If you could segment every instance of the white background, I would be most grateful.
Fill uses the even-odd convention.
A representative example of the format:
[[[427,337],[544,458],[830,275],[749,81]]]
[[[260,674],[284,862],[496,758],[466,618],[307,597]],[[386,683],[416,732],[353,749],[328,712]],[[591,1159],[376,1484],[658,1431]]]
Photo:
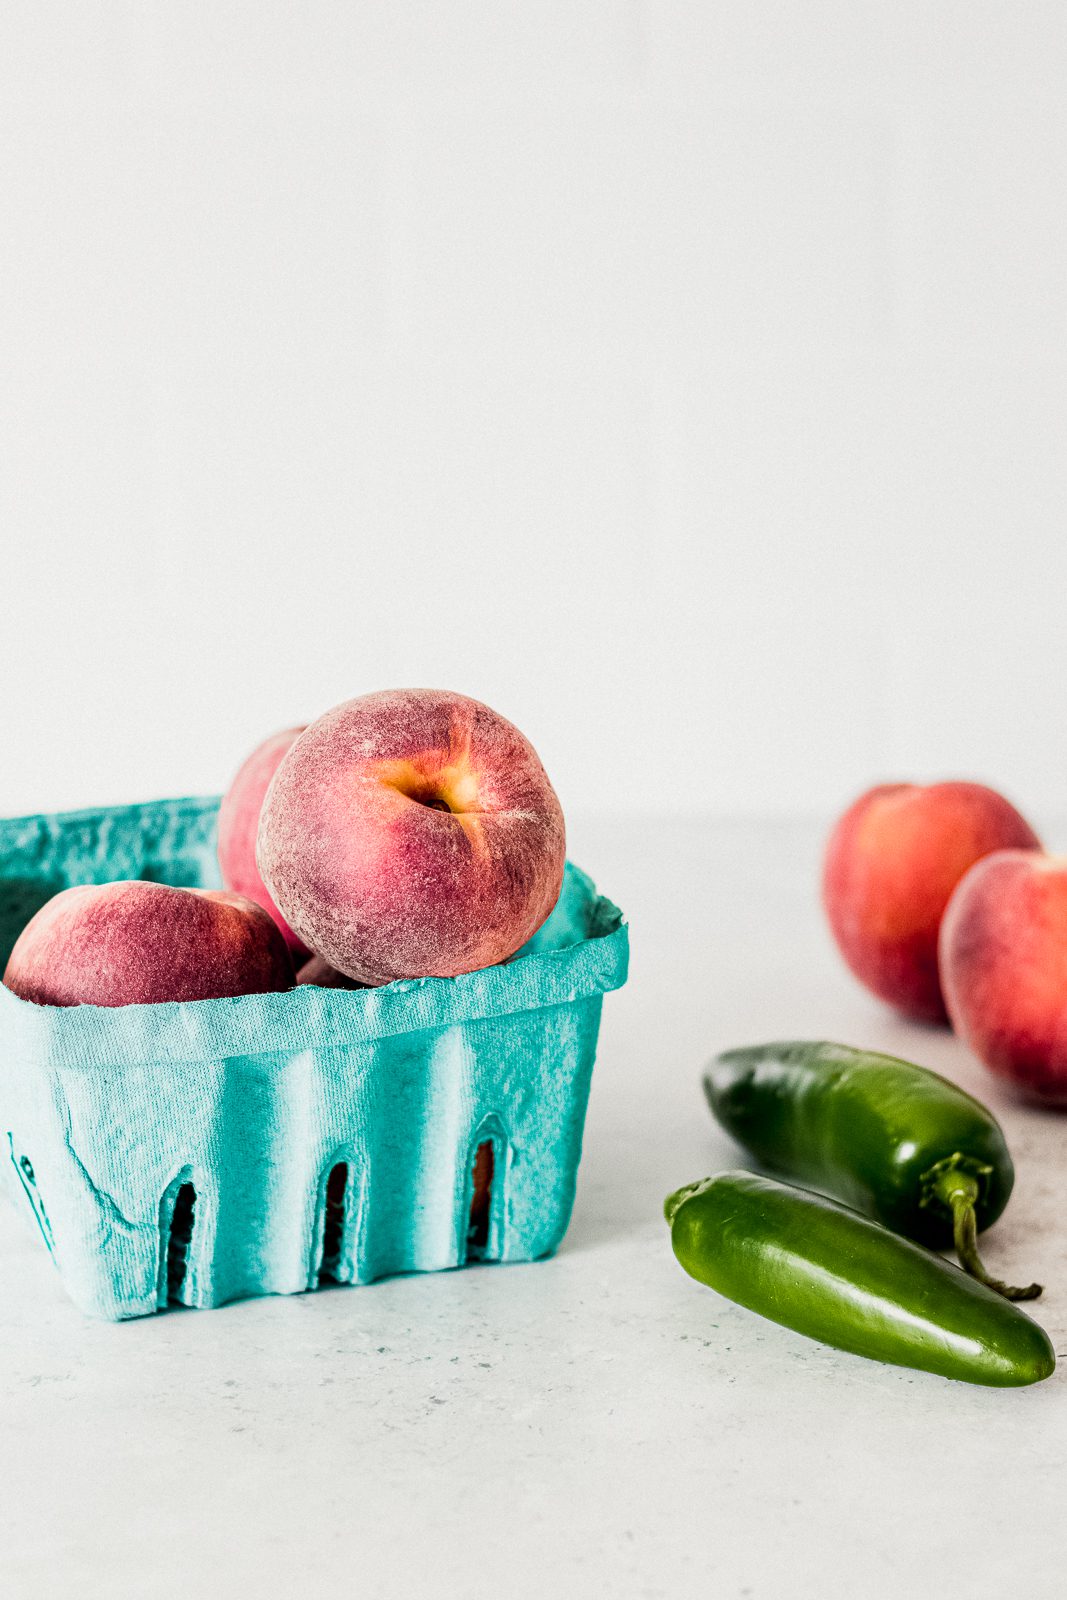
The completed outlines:
[[[0,12],[0,667],[5,687],[0,812],[217,790],[259,737],[366,689],[410,683],[462,688],[498,706],[533,737],[570,811],[831,811],[877,777],[981,776],[1036,813],[1060,806],[1064,776],[1067,322],[1067,9],[1051,4],[557,0],[553,3],[54,4],[6,0]]]

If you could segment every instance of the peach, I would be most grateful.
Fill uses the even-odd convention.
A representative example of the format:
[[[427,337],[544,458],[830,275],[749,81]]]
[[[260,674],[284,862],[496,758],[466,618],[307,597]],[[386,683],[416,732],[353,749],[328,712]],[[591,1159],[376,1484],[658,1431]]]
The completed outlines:
[[[310,726],[283,758],[265,798],[259,829],[257,864],[270,893],[297,935],[336,969],[366,985],[428,975],[448,977],[502,961],[525,943],[547,917],[560,894],[566,834],[560,803],[531,744],[509,721],[476,700],[440,690],[407,689],[365,695],[339,705]]]
[[[363,986],[331,966],[320,956],[314,955],[299,968],[296,975],[297,986],[311,984],[321,987],[355,989]]]
[[[203,891],[138,880],[69,888],[52,897],[26,925],[13,948],[3,978],[5,985],[27,1001],[60,1006],[91,1004],[102,1006],[193,1000],[288,989],[293,983],[292,964],[284,940],[269,915],[252,901],[225,891]]]
[[[1012,1081],[1029,1095],[1048,1103],[1067,1103],[1067,859],[1050,857],[1039,852],[1010,850],[987,856],[966,874],[951,897],[940,931],[940,958],[943,986],[949,1014],[960,1037],[993,1072]]]
[[[257,830],[264,796],[278,766],[295,740],[304,729],[300,726],[281,731],[262,742],[248,757],[237,772],[221,802],[218,821],[218,857],[225,887],[261,905],[276,922],[297,962],[310,953],[292,931],[274,903],[257,868],[255,856]]]
[[[1040,848],[1038,839],[1023,817],[999,794],[983,785],[967,782],[944,782],[926,786],[896,784],[879,786],[862,795],[839,820],[828,841],[823,872],[823,903],[836,941],[851,971],[875,994],[909,1016],[927,1022],[944,1022],[947,1016],[938,976],[938,929],[950,895],[966,871],[991,851],[1014,848]]]

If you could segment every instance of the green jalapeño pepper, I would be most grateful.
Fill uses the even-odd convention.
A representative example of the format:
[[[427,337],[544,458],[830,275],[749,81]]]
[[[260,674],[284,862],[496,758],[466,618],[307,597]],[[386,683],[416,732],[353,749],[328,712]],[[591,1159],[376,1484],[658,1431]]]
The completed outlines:
[[[1045,1332],[1020,1310],[937,1255],[825,1197],[743,1171],[726,1172],[676,1191],[665,1203],[675,1254],[688,1273],[728,1298],[776,1322],[841,1349],[867,1357],[978,1384],[1013,1387],[1041,1381],[1055,1370],[1055,1354]]]
[[[813,1186],[906,1236],[935,1248],[955,1247],[961,1263],[972,1276],[1009,1299],[1031,1299],[1042,1293],[1039,1283],[1017,1289],[988,1276],[977,1253],[976,1234],[999,1218],[1011,1194],[1015,1173],[1002,1131],[991,1113],[971,1096],[932,1071],[900,1059],[826,1042],[789,1042],[732,1050],[713,1059],[703,1082],[712,1111],[725,1130],[763,1165],[787,1178]]]

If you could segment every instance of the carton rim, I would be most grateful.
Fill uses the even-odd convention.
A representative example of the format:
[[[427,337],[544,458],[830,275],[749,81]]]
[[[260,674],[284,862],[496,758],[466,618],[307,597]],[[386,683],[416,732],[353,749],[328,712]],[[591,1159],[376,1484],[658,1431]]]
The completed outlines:
[[[305,985],[277,993],[113,1007],[92,1006],[48,1007],[25,1001],[0,984],[0,1020],[10,1040],[17,1035],[28,1055],[68,1068],[135,1065],[151,1061],[198,1061],[257,1053],[257,1038],[269,1024],[275,1042],[270,1053],[291,1054],[304,1049],[357,1047],[381,1039],[583,1000],[623,986],[628,966],[628,924],[620,909],[597,889],[587,874],[568,860],[566,878],[589,898],[589,932],[584,938],[561,949],[534,952],[453,978],[427,977],[401,980],[376,988],[345,990]],[[10,818],[0,822],[0,834],[38,827],[54,829],[111,816],[149,811],[162,803],[176,811],[205,812],[218,805],[218,796],[203,796]]]

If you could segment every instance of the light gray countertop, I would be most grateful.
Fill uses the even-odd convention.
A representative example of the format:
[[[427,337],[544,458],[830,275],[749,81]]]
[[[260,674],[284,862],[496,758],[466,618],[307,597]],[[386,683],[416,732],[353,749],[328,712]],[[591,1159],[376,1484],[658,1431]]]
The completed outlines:
[[[851,982],[828,943],[816,900],[819,831],[808,824],[579,820],[571,851],[632,920],[631,984],[606,1000],[574,1221],[557,1258],[531,1266],[487,1267],[111,1326],[88,1321],[66,1301],[41,1242],[6,1203],[0,1209],[0,1373],[6,1465],[0,1497],[0,1591],[7,1600],[150,1600],[292,1595],[638,1597],[792,1600],[936,1596],[1024,1592],[1032,1600],[1067,1592],[1067,1369],[1030,1391],[982,1390],[837,1354],[759,1319],[688,1280],[672,1259],[660,1206],[668,1189],[741,1159],[704,1112],[698,1071],[712,1049],[779,1037],[831,1037],[914,1056],[979,1092],[1002,1114],[1017,1163],[1017,1192],[984,1249],[993,1270],[1048,1285],[1034,1312],[1067,1355],[1067,1119],[1011,1104],[949,1035],[899,1023]]]

